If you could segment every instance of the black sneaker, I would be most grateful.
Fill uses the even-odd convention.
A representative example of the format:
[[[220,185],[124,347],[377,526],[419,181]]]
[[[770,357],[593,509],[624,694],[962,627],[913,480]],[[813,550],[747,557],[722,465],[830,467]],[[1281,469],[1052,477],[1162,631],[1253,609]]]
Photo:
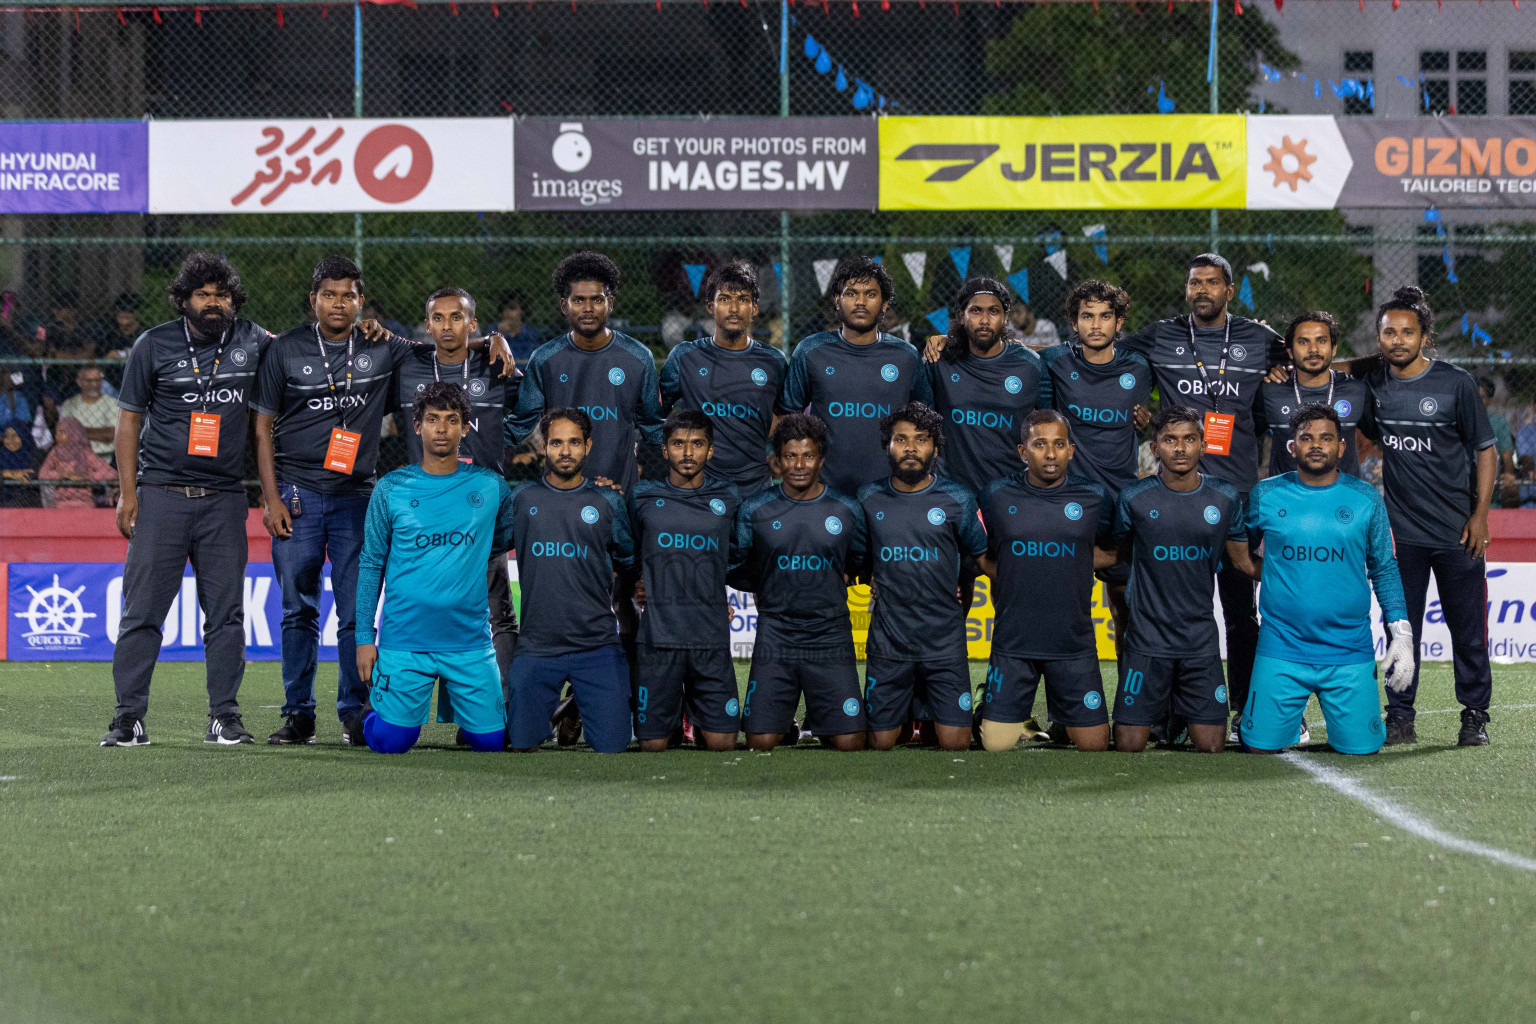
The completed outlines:
[[[236,745],[254,743],[254,737],[243,725],[241,717],[238,713],[228,713],[210,717],[208,729],[204,738],[205,743],[224,745]]]
[[[551,718],[551,726],[555,733],[557,745],[561,747],[569,747],[577,744],[581,736],[581,719],[574,695],[562,699]]]
[[[367,746],[364,730],[364,723],[367,716],[372,710],[370,706],[364,705],[361,709],[343,723],[342,732],[343,743],[350,746],[363,747]]]
[[[1385,724],[1386,737],[1384,742],[1387,746],[1407,744],[1414,744],[1418,742],[1414,720],[1403,716],[1387,716]]]
[[[111,723],[108,731],[99,745],[104,747],[149,745],[150,741],[142,719],[125,714],[115,717]]]
[[[1458,736],[1458,746],[1482,746],[1490,743],[1485,724],[1491,719],[1487,711],[1464,708],[1461,713],[1461,726]]]
[[[307,745],[316,743],[316,724],[313,716],[298,714],[287,715],[285,725],[269,736],[268,743],[272,745]]]
[[[468,737],[462,727],[456,729],[454,741],[455,745],[461,747],[468,748],[470,745]]]

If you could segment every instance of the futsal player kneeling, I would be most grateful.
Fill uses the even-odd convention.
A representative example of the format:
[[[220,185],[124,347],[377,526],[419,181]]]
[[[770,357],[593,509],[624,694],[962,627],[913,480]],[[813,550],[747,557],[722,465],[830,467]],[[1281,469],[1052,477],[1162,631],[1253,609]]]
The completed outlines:
[[[1065,726],[1071,742],[1084,752],[1108,749],[1109,731],[1091,614],[1094,571],[1117,561],[1112,548],[1113,498],[1101,484],[1067,474],[1074,449],[1067,420],[1058,411],[1037,409],[1026,417],[1019,451],[1025,470],[991,484],[978,501],[988,537],[988,551],[977,561],[994,583],[995,625],[980,726],[981,742],[988,751],[1011,749],[1022,735],[1043,676],[1050,719]]]
[[[1243,714],[1241,734],[1245,750],[1268,754],[1297,742],[1308,695],[1317,694],[1326,723],[1329,746],[1343,754],[1372,754],[1381,748],[1386,737],[1378,700],[1370,621],[1371,587],[1388,623],[1389,641],[1384,667],[1388,689],[1401,690],[1414,678],[1414,644],[1385,504],[1374,487],[1338,469],[1348,447],[1337,411],[1325,404],[1301,407],[1290,421],[1297,470],[1261,481],[1251,492],[1247,523],[1250,550],[1263,545],[1263,559],[1255,558],[1256,576],[1261,576],[1260,607],[1262,622],[1251,689]]]
[[[505,551],[511,544],[514,499],[505,480],[494,471],[459,462],[459,446],[466,433],[470,410],[467,393],[458,384],[433,382],[416,395],[412,422],[422,441],[422,462],[390,472],[379,481],[368,502],[358,580],[357,667],[361,678],[370,681],[369,709],[365,709],[362,734],[369,748],[379,753],[404,753],[414,745],[428,719],[433,686],[441,678],[452,700],[456,716],[472,750],[497,751],[504,749],[506,721],[501,682],[489,627],[485,566],[492,551]],[[386,589],[380,635],[375,636],[374,621],[382,583]]]

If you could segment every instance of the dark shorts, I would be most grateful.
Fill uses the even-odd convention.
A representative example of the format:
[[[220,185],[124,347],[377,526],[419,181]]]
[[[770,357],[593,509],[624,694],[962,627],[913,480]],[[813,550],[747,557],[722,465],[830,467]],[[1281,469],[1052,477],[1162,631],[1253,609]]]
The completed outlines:
[[[1129,585],[1131,573],[1131,565],[1127,562],[1119,562],[1109,567],[1095,571],[1095,578],[1107,584],[1112,588],[1123,588]]]
[[[870,731],[882,732],[897,729],[914,719],[931,720],[942,725],[969,728],[972,723],[972,696],[968,663],[963,657],[929,661],[897,660],[869,654],[866,663],[865,701]]]
[[[749,734],[785,734],[790,732],[802,692],[806,703],[805,727],[818,737],[866,732],[867,724],[853,646],[790,653],[782,643],[772,643],[766,651],[760,639],[754,651],[742,713],[742,729]]]
[[[1088,727],[1107,724],[1108,720],[1098,659],[1095,654],[1069,660],[1032,659],[993,654],[989,663],[982,713],[982,719],[1002,723],[1019,723],[1030,719],[1037,689],[1044,677],[1047,710],[1052,721],[1071,727]]]
[[[1115,723],[1131,726],[1150,726],[1164,722],[1171,710],[1190,724],[1226,726],[1228,713],[1228,695],[1220,657],[1216,653],[1189,658],[1161,658],[1126,650],[1121,657],[1114,715]]]
[[[518,654],[511,666],[508,745],[516,749],[533,749],[552,736],[550,720],[559,702],[563,684],[568,680],[571,684],[586,740],[599,753],[618,753],[628,746],[632,733],[629,703],[630,690],[627,666],[621,649],[616,643],[585,651],[553,656]]]
[[[635,700],[635,736],[642,740],[667,739],[679,727],[685,706],[690,721],[703,731],[735,735],[739,728],[739,694],[737,681],[728,648],[723,646],[701,649],[661,648],[642,643],[637,646]]]

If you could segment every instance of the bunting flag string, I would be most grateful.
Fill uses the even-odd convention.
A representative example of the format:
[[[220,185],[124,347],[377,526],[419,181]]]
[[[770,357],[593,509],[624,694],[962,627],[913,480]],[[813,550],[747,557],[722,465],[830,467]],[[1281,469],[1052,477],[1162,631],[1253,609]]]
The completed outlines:
[[[813,260],[813,268],[818,284],[819,294],[825,294],[829,286],[838,261],[834,259]]]
[[[970,247],[959,247],[950,249],[949,253],[962,281],[967,279],[971,253]]]
[[[933,326],[939,334],[947,334],[949,328],[950,320],[948,309],[941,308],[927,314],[926,318]]]
[[[1010,244],[1006,245],[994,245],[993,247],[999,263],[1006,275],[1011,271],[1014,252],[1014,246]]]
[[[683,267],[690,283],[694,295],[698,297],[706,269],[704,264],[694,264],[684,263]]]
[[[1104,224],[1100,223],[1081,227],[1083,234],[1090,239],[1103,239],[1107,238],[1106,228]],[[1098,240],[1093,246],[1094,252],[1101,262],[1107,265],[1108,261],[1108,252],[1107,245]]]
[[[903,253],[902,258],[905,267],[919,289],[923,287],[926,262],[926,253],[919,251]]]
[[[1022,302],[1029,303],[1029,278],[1027,268],[1022,268],[1008,277],[1007,281],[1014,289]]]
[[[1058,249],[1046,256],[1046,263],[1050,265],[1064,281],[1067,276],[1067,255],[1065,249]]]

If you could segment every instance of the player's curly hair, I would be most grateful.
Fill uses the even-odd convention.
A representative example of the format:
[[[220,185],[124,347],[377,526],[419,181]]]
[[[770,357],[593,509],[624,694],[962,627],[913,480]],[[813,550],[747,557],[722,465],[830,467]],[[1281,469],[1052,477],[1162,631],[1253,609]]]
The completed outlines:
[[[1288,324],[1284,334],[1284,343],[1287,350],[1292,348],[1297,330],[1302,324],[1310,322],[1321,323],[1328,328],[1331,343],[1336,347],[1339,339],[1340,327],[1338,320],[1334,315],[1326,311],[1317,310],[1303,313],[1293,318]]]
[[[936,453],[942,453],[944,447],[943,418],[939,413],[924,403],[917,401],[911,401],[905,406],[883,417],[879,425],[882,449],[888,449],[894,432],[894,427],[897,422],[907,421],[920,431],[927,432],[934,442]]]
[[[1300,406],[1289,420],[1289,428],[1294,436],[1303,424],[1318,420],[1327,420],[1331,422],[1342,438],[1344,429],[1339,415],[1335,409],[1326,403],[1310,403]]]
[[[1104,281],[1096,279],[1087,279],[1077,283],[1068,293],[1065,304],[1069,325],[1075,324],[1083,302],[1104,302],[1109,304],[1118,320],[1126,317],[1131,306],[1131,297],[1124,289]]]
[[[964,312],[972,298],[979,294],[989,293],[995,295],[1000,301],[1006,318],[1011,309],[1012,301],[1007,287],[997,280],[987,277],[974,277],[964,282],[950,308],[950,322],[946,334],[945,345],[941,355],[944,361],[951,363],[959,362],[969,354],[969,335],[964,324]]]
[[[1203,420],[1199,411],[1191,407],[1176,405],[1163,405],[1152,419],[1149,428],[1149,436],[1155,438],[1169,425],[1179,423],[1192,423],[1203,436]]]
[[[322,282],[326,280],[342,281],[349,280],[354,281],[359,295],[365,294],[363,280],[360,268],[352,259],[340,254],[332,254],[326,256],[317,263],[312,273],[310,294],[318,293]]]
[[[889,273],[879,261],[870,256],[855,256],[841,259],[835,269],[828,291],[834,302],[836,298],[850,282],[873,280],[881,290],[882,302],[888,303],[894,300],[894,283]]]
[[[470,417],[470,406],[467,393],[458,383],[439,381],[435,381],[426,385],[415,397],[413,404],[413,422],[419,425],[423,420],[426,410],[431,409],[442,411],[457,411],[466,424]]]
[[[816,444],[819,452],[824,456],[828,450],[827,428],[821,419],[814,415],[805,413],[791,413],[782,417],[777,425],[773,428],[771,439],[772,448],[775,455],[780,455],[789,443],[799,440],[810,440]]]
[[[669,414],[662,427],[663,443],[669,441],[672,435],[678,431],[697,430],[703,432],[709,444],[714,444],[714,430],[712,420],[700,410],[692,409],[677,409]]]
[[[720,288],[727,286],[742,290],[748,291],[754,304],[760,303],[760,289],[755,271],[748,261],[737,259],[726,262],[709,274],[703,293],[706,300],[713,301]]]
[[[580,251],[564,257],[557,265],[552,275],[552,284],[555,292],[560,299],[568,298],[573,285],[580,281],[595,281],[601,284],[610,296],[617,296],[621,282],[621,273],[615,262],[605,255],[589,251]]]
[[[168,297],[173,310],[179,315],[186,315],[186,303],[194,292],[207,285],[218,285],[230,294],[233,311],[238,314],[248,298],[237,270],[224,258],[209,252],[199,251],[186,256],[175,278],[168,285]]]
[[[1418,286],[1409,285],[1396,290],[1391,298],[1378,307],[1376,318],[1378,329],[1385,315],[1392,311],[1406,311],[1413,312],[1417,318],[1426,344],[1433,342],[1435,335],[1434,314],[1427,302],[1426,293]]]
[[[589,415],[581,409],[572,407],[555,407],[547,410],[540,419],[538,426],[539,436],[547,439],[550,425],[559,420],[566,420],[576,425],[581,432],[584,441],[590,439],[592,435],[592,422]]]

